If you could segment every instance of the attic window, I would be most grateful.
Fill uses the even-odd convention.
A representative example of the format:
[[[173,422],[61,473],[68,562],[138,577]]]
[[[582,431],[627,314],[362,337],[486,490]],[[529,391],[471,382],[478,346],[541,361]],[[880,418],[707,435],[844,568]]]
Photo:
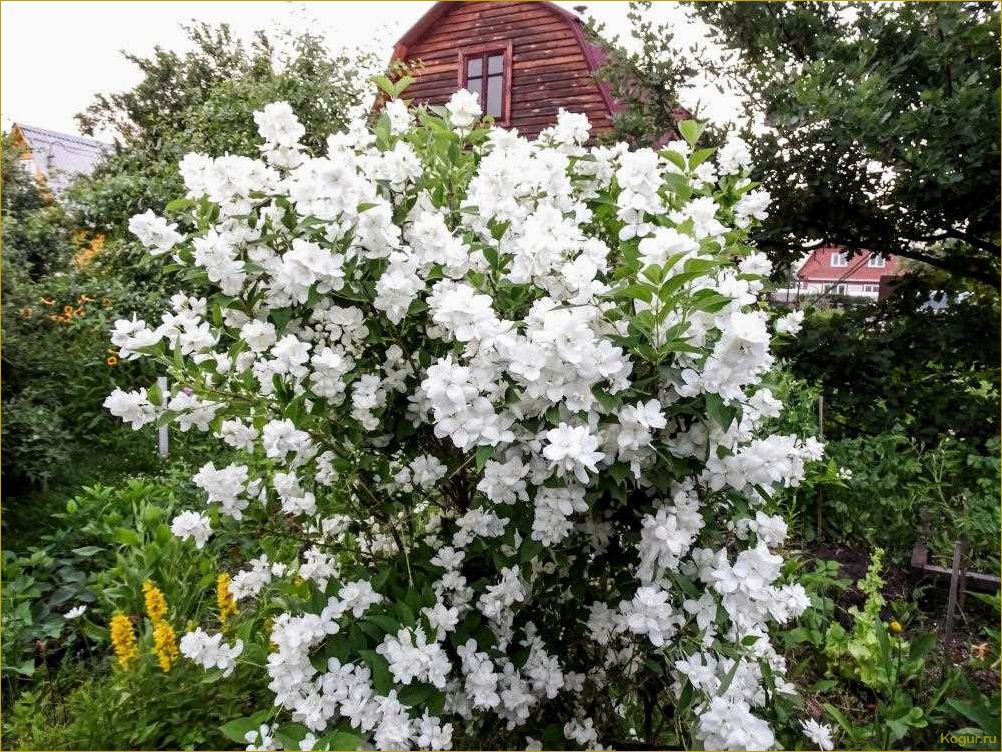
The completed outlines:
[[[504,43],[462,49],[459,54],[459,86],[479,96],[482,112],[492,115],[498,125],[508,125],[510,118],[511,63],[511,41]]]

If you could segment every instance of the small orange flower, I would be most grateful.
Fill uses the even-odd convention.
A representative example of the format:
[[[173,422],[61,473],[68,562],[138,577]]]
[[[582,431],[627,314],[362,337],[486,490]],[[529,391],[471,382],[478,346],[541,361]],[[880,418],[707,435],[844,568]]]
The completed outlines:
[[[74,312],[79,317],[83,317],[85,314],[85,310],[83,306],[79,306],[81,307],[76,308]]]
[[[983,643],[971,645],[971,652],[973,657],[979,660],[983,660],[987,657],[989,646],[987,642],[983,642]]]
[[[82,293],[78,298],[77,303],[80,304],[84,304],[89,302],[93,302],[93,299],[88,296]]]
[[[112,367],[118,364],[118,357],[114,355],[110,355],[106,360],[107,365]]]
[[[41,303],[47,306],[51,306],[55,304],[54,299],[46,297],[39,298]]]
[[[21,308],[19,312],[22,318],[29,318],[32,314],[32,308],[27,306]]]
[[[63,306],[63,314],[68,318],[72,318],[74,311],[74,306]]]
[[[104,307],[109,307],[112,305],[112,301],[110,298],[104,297],[106,298],[102,298],[101,302]]]
[[[63,315],[57,314],[53,314],[49,316],[49,318],[54,321],[63,321],[64,319]]]

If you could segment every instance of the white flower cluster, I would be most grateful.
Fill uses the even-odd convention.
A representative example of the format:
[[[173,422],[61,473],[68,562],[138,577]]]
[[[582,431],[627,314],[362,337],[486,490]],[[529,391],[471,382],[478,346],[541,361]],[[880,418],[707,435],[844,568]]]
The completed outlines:
[[[773,490],[798,484],[822,447],[812,439],[758,433],[781,406],[760,381],[773,365],[766,314],[754,307],[771,265],[747,247],[745,228],[765,215],[769,197],[747,181],[748,147],[731,140],[714,163],[681,140],[662,150],[588,146],[587,118],[566,112],[534,143],[506,130],[480,128],[477,97],[461,90],[442,111],[415,120],[406,105],[390,100],[371,131],[361,120],[329,138],[325,155],[310,155],[299,142],[305,131],[287,103],[272,104],[257,113],[262,158],[191,154],[181,164],[189,208],[203,228],[187,236],[151,213],[135,217],[130,228],[153,255],[167,254],[218,293],[206,299],[177,294],[159,323],[117,321],[111,339],[124,357],[153,356],[171,373],[172,392],[115,390],[107,408],[136,429],[165,417],[184,430],[210,431],[242,459],[220,467],[208,462],[193,478],[210,510],[182,512],[171,524],[174,534],[204,547],[212,535],[233,535],[249,519],[259,534],[302,543],[290,561],[259,555],[233,577],[232,590],[244,609],[276,592],[275,580],[291,580],[269,635],[267,670],[276,704],[311,732],[303,749],[324,744],[324,733],[347,725],[375,749],[450,748],[455,734],[469,744],[488,715],[519,744],[555,717],[558,736],[541,741],[598,748],[620,708],[615,701],[656,661],[678,691],[694,689],[693,732],[706,748],[763,749],[776,743],[767,721],[767,699],[793,693],[769,638],[770,625],[790,623],[809,605],[803,588],[781,577],[785,523],[763,511]],[[182,638],[181,653],[204,666],[230,671],[241,650],[197,629]],[[278,745],[272,728],[248,733],[252,747]],[[794,314],[775,323],[776,332],[794,334],[801,321]]]

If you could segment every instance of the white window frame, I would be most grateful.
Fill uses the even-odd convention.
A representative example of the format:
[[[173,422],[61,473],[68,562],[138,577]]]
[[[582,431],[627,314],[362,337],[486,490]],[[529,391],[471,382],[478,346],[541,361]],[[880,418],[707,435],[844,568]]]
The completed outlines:
[[[832,252],[830,259],[830,266],[834,268],[842,268],[848,266],[848,260],[845,254],[841,252]]]
[[[886,268],[886,259],[883,255],[879,254],[871,254],[867,262],[867,266],[870,268]]]

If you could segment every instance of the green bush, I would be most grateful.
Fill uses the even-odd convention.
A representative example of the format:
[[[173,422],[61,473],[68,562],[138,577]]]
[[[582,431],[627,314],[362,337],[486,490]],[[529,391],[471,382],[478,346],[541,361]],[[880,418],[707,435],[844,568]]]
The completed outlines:
[[[150,623],[144,620],[143,582],[150,580],[162,589],[168,606],[168,621],[180,635],[189,623],[208,623],[219,616],[214,587],[227,553],[210,544],[196,555],[169,532],[170,519],[179,508],[191,506],[197,498],[188,463],[174,461],[158,476],[132,478],[117,486],[97,485],[84,487],[65,503],[65,511],[54,514],[57,530],[38,539],[39,545],[22,554],[3,551],[2,656],[5,701],[12,710],[3,716],[5,738],[21,749],[225,748],[230,746],[218,727],[262,704],[264,686],[239,672],[216,684],[208,684],[203,670],[180,662],[164,673],[154,656]],[[107,626],[114,612],[126,613],[138,625],[139,660],[128,673],[115,668]],[[83,616],[68,621],[63,614],[78,604],[89,607]]]

